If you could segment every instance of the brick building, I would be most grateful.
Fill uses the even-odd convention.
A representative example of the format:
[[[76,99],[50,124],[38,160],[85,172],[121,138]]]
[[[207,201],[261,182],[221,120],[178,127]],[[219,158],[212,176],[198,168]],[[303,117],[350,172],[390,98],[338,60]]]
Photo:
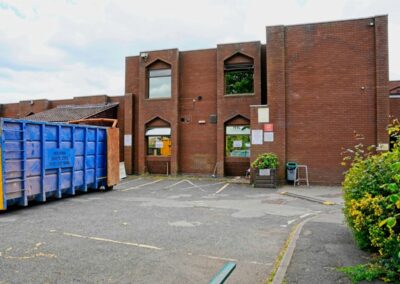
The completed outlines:
[[[359,142],[354,139],[355,134],[361,134],[365,145],[376,144],[383,150],[388,147],[388,136],[385,129],[389,121],[389,114],[400,110],[400,100],[396,99],[389,101],[387,15],[361,19],[289,26],[274,26],[266,28],[266,45],[258,41],[217,45],[211,49],[184,51],[173,49],[142,52],[138,55],[126,57],[125,88],[125,97],[81,98],[87,103],[99,103],[102,99],[111,102],[119,102],[118,115],[123,134],[123,152],[127,173],[154,173],[218,175],[243,175],[257,155],[263,152],[276,152],[280,161],[278,175],[280,180],[285,179],[285,163],[290,160],[309,166],[310,182],[324,184],[339,184],[343,177],[343,172],[341,152]],[[18,112],[21,116],[49,104],[77,104],[77,97],[73,101],[36,102],[31,107],[27,101],[13,106],[3,105],[2,114],[6,116]],[[399,109],[393,105],[399,101]]]
[[[369,145],[374,144],[383,149],[387,148],[388,138],[385,128],[389,121],[387,16],[379,16],[363,19],[288,26],[275,26],[266,28],[267,43],[253,42],[222,44],[213,49],[182,51],[176,49],[142,52],[137,56],[126,57],[125,136],[125,161],[128,173],[187,173],[227,175],[243,175],[258,153],[274,151],[280,159],[279,179],[284,179],[286,161],[295,161],[309,166],[311,182],[337,185],[342,179],[341,152],[355,144],[354,134],[363,134],[363,143]],[[261,134],[261,144],[256,144],[249,137]],[[162,151],[167,144],[171,151]]]

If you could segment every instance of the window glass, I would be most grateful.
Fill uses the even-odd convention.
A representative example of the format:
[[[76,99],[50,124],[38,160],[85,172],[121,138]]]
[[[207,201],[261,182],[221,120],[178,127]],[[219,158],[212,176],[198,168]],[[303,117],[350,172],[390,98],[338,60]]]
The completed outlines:
[[[147,139],[147,155],[152,156],[167,156],[165,157],[171,156],[171,137],[169,136],[148,136]]]
[[[147,155],[152,156],[171,156],[171,127],[153,127],[151,128],[147,128],[145,133],[146,137],[147,145]]]
[[[171,69],[161,69],[159,70],[149,70],[148,77],[149,75],[149,80],[148,84],[149,88],[149,98],[170,98],[171,96]]]
[[[226,157],[250,157],[250,129],[249,125],[244,125],[240,126],[226,126],[225,131],[225,148],[226,146],[225,153]]]
[[[240,94],[253,93],[254,91],[254,83],[253,76],[254,70],[252,65],[246,64],[240,64],[236,65],[225,65],[225,94],[228,95]]]

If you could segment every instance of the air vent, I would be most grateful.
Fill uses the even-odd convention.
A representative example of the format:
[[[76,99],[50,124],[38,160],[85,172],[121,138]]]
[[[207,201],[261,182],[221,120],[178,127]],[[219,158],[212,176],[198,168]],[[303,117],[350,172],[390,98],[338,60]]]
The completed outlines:
[[[215,114],[213,114],[209,116],[209,123],[214,124],[218,123],[217,122],[217,115]]]

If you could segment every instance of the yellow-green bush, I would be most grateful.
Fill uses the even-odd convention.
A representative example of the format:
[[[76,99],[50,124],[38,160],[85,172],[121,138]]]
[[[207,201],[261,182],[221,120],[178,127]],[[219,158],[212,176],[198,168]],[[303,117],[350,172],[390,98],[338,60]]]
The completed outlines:
[[[346,174],[343,184],[345,204],[344,211],[347,222],[352,230],[357,243],[361,249],[368,250],[377,254],[377,258],[373,268],[380,267],[381,271],[380,277],[384,280],[391,282],[400,283],[400,166],[400,148],[396,144],[392,151],[373,155],[362,155],[360,148],[356,148],[356,153],[350,168]]]

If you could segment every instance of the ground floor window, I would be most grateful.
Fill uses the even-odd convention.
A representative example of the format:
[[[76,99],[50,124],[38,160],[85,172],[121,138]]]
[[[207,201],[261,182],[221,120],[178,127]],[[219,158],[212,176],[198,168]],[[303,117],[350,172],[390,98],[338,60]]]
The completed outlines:
[[[159,127],[157,128],[148,128],[146,131],[147,153],[148,156],[167,156],[165,157],[171,156],[171,145],[172,147],[171,138],[171,128],[165,127]]]
[[[250,157],[250,125],[236,125],[232,126],[225,126],[225,157]]]

